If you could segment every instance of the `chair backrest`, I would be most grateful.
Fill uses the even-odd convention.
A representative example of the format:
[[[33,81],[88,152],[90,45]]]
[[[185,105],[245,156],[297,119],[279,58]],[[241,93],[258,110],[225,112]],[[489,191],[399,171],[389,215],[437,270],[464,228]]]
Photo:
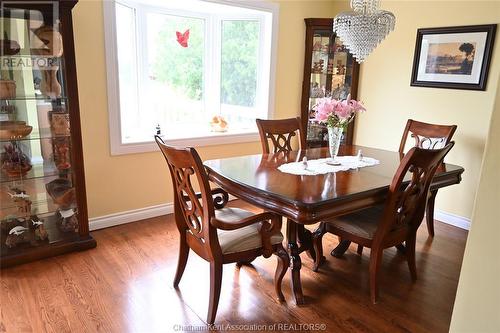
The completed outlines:
[[[418,228],[423,219],[430,185],[437,169],[446,155],[455,144],[451,142],[443,148],[439,149],[426,149],[414,147],[405,155],[396,172],[389,189],[389,194],[385,204],[383,216],[375,235],[374,242],[384,242],[384,240],[396,238],[398,234],[404,236]],[[407,173],[411,173],[411,180],[407,185],[403,185],[404,180]]]
[[[457,125],[442,125],[430,124],[409,119],[407,122],[399,148],[399,153],[403,154],[409,134],[415,141],[415,147],[427,149],[437,149],[442,148],[448,144],[457,128]]]
[[[208,252],[212,245],[218,244],[217,236],[215,227],[211,226],[210,221],[214,214],[214,206],[207,175],[200,157],[194,148],[178,148],[165,144],[159,136],[155,136],[155,140],[164,156],[168,165],[172,179],[174,190],[174,199],[178,206],[178,210],[182,217],[176,216],[176,223],[180,232],[187,232],[190,237]],[[201,200],[197,198],[192,182],[195,178],[200,188],[201,196]]]
[[[272,151],[274,153],[290,151],[292,150],[291,141],[298,131],[299,141],[299,149],[305,149],[306,145],[306,142],[301,120],[298,116],[297,118],[292,118],[277,120],[268,120],[256,119],[257,126],[259,131],[262,147],[264,153],[269,153],[271,152],[268,139],[271,141],[273,146]]]

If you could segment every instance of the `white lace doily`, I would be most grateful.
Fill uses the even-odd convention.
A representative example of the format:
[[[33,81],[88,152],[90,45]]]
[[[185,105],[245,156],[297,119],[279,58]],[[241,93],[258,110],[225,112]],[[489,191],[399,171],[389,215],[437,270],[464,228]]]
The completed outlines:
[[[307,167],[305,170],[303,161],[284,164],[278,167],[281,172],[299,175],[317,175],[341,171],[343,171],[376,165],[380,163],[378,160],[368,157],[364,157],[360,160],[358,156],[336,156],[335,161],[340,163],[340,165],[334,165],[328,164],[333,160],[330,158],[325,158],[307,161]]]

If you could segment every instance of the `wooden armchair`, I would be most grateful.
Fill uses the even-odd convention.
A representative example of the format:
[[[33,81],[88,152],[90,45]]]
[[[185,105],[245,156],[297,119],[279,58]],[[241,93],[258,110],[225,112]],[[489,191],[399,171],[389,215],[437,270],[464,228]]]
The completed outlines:
[[[239,263],[250,262],[261,255],[267,258],[274,254],[278,257],[278,262],[275,277],[275,290],[280,301],[285,300],[280,286],[289,264],[289,257],[282,245],[283,237],[281,231],[281,216],[271,213],[255,214],[241,209],[224,207],[228,200],[228,194],[220,189],[211,190],[206,172],[199,156],[194,148],[176,148],[166,145],[160,137],[156,136],[155,139],[167,162],[173,182],[174,193],[175,220],[180,236],[180,244],[178,264],[173,284],[177,288],[183,274],[187,261],[190,249],[210,263],[210,298],[207,319],[207,323],[213,323],[216,315],[221,288],[222,274],[223,270],[222,265],[226,263]],[[192,181],[194,177],[198,183],[202,192],[197,193],[193,190]]]
[[[277,120],[268,120],[256,119],[257,126],[259,131],[262,147],[264,153],[270,153],[269,140],[273,143],[273,153],[292,151],[291,141],[298,131],[299,141],[299,149],[306,149],[306,139],[300,118],[296,118],[293,118]]]
[[[406,144],[409,136],[415,140],[414,146],[426,149],[437,149],[446,146],[451,140],[453,135],[457,128],[457,125],[442,125],[430,124],[409,119],[405,128],[400,145],[399,152],[402,156],[404,153]],[[426,210],[426,222],[429,235],[434,236],[434,211],[435,199],[437,194],[437,190],[431,190],[430,195],[427,201]]]
[[[405,155],[393,179],[389,189],[389,194],[384,205],[366,209],[349,215],[322,222],[318,230],[313,235],[313,241],[316,257],[314,270],[318,270],[322,257],[322,238],[325,232],[329,232],[337,235],[343,240],[351,241],[363,246],[371,248],[369,269],[370,273],[370,291],[372,303],[376,303],[378,295],[378,274],[384,249],[401,244],[402,242],[406,243],[406,254],[412,279],[416,281],[415,247],[417,230],[422,221],[425,211],[425,207],[431,182],[436,171],[445,156],[453,146],[453,141],[441,149],[431,150],[414,147]],[[407,185],[403,184],[406,174],[411,173],[411,179]]]

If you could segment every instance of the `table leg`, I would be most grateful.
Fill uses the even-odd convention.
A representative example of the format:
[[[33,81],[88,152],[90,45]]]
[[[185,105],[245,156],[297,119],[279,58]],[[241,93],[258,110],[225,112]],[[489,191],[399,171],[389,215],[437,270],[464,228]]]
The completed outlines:
[[[342,257],[349,247],[351,243],[351,241],[344,240],[340,240],[340,243],[331,251],[331,255],[337,258],[338,258]]]
[[[301,262],[298,245],[297,244],[297,224],[293,221],[287,218],[287,234],[288,250],[290,258],[291,281],[291,285],[292,289],[295,299],[296,305],[304,304],[304,300],[303,296],[300,276]]]
[[[299,253],[306,251],[307,255],[314,261],[315,261],[316,255],[312,242],[312,234],[308,229],[307,230],[303,224],[298,224],[297,227],[297,233],[298,241],[300,245],[299,249]]]

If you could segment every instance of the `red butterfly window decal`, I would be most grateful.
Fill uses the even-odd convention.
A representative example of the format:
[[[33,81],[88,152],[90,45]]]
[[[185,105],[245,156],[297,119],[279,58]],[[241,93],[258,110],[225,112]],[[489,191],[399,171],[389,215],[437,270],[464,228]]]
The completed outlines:
[[[190,30],[188,29],[183,33],[178,32],[180,31],[176,31],[177,41],[181,46],[185,48],[188,47],[188,41],[190,33]]]

